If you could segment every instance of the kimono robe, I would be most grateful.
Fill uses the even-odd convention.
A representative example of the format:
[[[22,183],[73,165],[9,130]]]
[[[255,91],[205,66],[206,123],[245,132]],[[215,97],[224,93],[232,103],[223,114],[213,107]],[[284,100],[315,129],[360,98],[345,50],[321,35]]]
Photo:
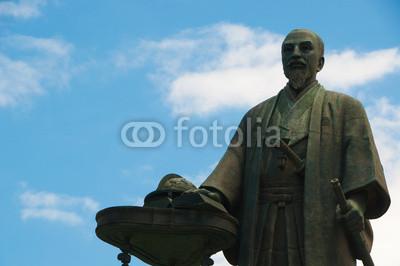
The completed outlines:
[[[368,230],[370,228],[368,219],[378,218],[386,212],[390,204],[390,199],[383,171],[366,114],[360,102],[349,96],[339,93],[325,90],[320,84],[315,83],[315,92],[308,124],[307,154],[305,164],[303,208],[304,256],[305,266],[356,266],[355,258],[351,251],[343,226],[337,222],[335,213],[337,202],[330,182],[332,178],[338,177],[346,194],[363,191],[367,194],[367,199],[365,216]],[[259,195],[260,172],[264,150],[269,148],[258,144],[256,131],[260,126],[263,132],[267,131],[279,94],[259,104],[246,113],[239,126],[241,133],[237,132],[223,157],[209,177],[203,182],[202,187],[210,187],[219,191],[225,196],[230,207],[231,212],[239,221],[240,226],[237,246],[224,252],[227,259],[232,265],[255,266],[258,259],[257,222],[260,214]],[[238,139],[245,140],[238,144]],[[370,241],[372,244],[372,234],[370,234]]]

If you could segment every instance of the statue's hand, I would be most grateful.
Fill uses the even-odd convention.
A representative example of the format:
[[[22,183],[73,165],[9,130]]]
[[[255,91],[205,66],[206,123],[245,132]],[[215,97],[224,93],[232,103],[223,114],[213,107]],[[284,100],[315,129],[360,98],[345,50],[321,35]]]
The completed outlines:
[[[337,205],[336,211],[336,215],[337,219],[343,222],[346,228],[349,232],[360,232],[364,230],[365,226],[364,218],[363,209],[355,200],[349,199],[348,198],[347,202],[349,209],[346,213],[342,214],[340,209]]]
[[[213,188],[206,188],[202,187],[200,188],[196,188],[187,190],[184,192],[172,202],[173,208],[199,209],[203,209],[216,211],[223,212],[229,212],[229,210],[224,203],[225,203],[223,199],[223,194],[216,190],[213,190]]]

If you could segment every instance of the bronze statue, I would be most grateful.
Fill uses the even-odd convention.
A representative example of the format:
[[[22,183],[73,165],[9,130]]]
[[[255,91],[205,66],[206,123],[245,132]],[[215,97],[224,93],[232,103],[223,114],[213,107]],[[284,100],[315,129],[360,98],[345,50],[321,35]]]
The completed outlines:
[[[369,251],[372,244],[372,229],[368,220],[382,216],[391,204],[383,171],[366,114],[360,102],[352,97],[339,93],[326,90],[316,79],[317,74],[324,67],[324,45],[322,39],[314,32],[303,29],[297,29],[290,32],[283,41],[281,53],[284,72],[289,81],[285,87],[275,96],[266,100],[249,110],[242,120],[231,144],[215,169],[198,190],[187,192],[206,195],[222,203],[239,222],[239,235],[236,245],[230,249],[223,251],[230,264],[244,266],[318,266],[356,265],[356,258],[362,258],[358,247],[349,239],[348,234],[363,232]],[[256,127],[261,127],[263,133],[271,126],[279,127],[281,145],[271,147],[265,144],[266,134],[261,135],[262,145],[257,145]],[[347,208],[345,213],[340,212],[330,180],[337,177],[340,181],[347,199]],[[243,140],[251,139],[250,144]]]
[[[350,96],[326,90],[315,78],[324,65],[324,45],[322,39],[314,32],[298,28],[287,35],[282,44],[282,60],[284,72],[289,81],[277,95],[255,106],[245,114],[225,154],[211,174],[198,189],[179,175],[169,174],[162,179],[158,188],[147,196],[143,207],[113,207],[102,210],[96,215],[97,224],[96,234],[103,240],[123,250],[118,258],[125,266],[130,262],[129,253],[152,265],[171,266],[188,266],[213,265],[209,256],[223,248],[226,259],[234,266],[345,266],[356,265],[356,259],[361,259],[365,266],[374,266],[369,253],[372,246],[372,230],[369,220],[382,216],[388,209],[390,201],[383,171],[366,114],[360,102]],[[271,128],[275,129],[279,141],[269,143]]]

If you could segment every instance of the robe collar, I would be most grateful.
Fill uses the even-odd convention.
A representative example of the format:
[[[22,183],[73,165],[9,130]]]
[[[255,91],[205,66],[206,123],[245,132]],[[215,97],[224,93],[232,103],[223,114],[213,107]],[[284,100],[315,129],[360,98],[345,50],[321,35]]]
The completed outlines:
[[[315,82],[305,89],[294,102],[291,97],[290,92],[291,89],[286,86],[280,93],[276,108],[272,116],[271,123],[273,125],[279,126],[281,134],[281,138],[287,139],[289,141],[288,145],[293,145],[308,135],[310,117],[313,104],[319,87],[319,83]]]

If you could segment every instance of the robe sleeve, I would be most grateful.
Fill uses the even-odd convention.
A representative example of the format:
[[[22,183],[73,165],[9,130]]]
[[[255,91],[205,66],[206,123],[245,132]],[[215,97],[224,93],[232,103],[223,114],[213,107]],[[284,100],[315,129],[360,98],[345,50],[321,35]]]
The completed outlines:
[[[388,210],[390,203],[390,199],[385,179],[383,170],[375,144],[369,122],[365,111],[361,103],[353,98],[345,103],[343,135],[344,154],[343,167],[344,170],[342,184],[346,195],[360,191],[367,191],[367,200],[365,216],[368,219],[373,219],[381,216]]]
[[[235,210],[241,199],[241,194],[244,166],[244,161],[246,149],[246,116],[241,120],[240,124],[233,137],[230,144],[222,158],[219,162],[216,167],[210,175],[200,187],[207,188],[212,188],[217,190],[223,194],[227,200],[231,210]]]

